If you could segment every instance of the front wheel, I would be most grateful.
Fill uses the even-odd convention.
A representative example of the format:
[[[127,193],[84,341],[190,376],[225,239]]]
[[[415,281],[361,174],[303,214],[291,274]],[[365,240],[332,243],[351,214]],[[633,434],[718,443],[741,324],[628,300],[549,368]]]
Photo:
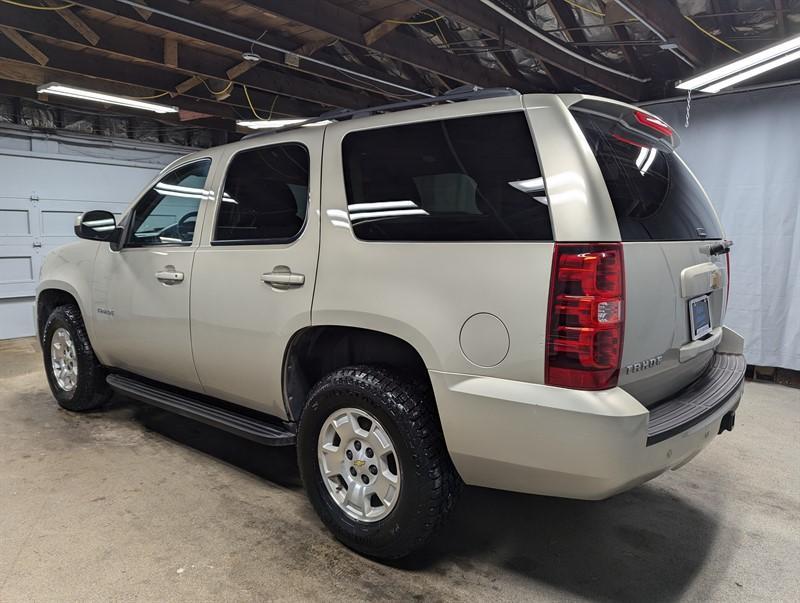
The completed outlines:
[[[298,433],[298,456],[301,475],[310,500],[324,523],[339,540],[360,553],[386,559],[402,557],[425,545],[447,517],[454,506],[461,484],[447,452],[433,401],[425,388],[403,379],[384,369],[367,366],[340,368],[324,378],[313,388],[300,421]]]
[[[72,304],[56,307],[46,321],[43,331],[42,342],[45,370],[50,388],[59,405],[68,410],[79,412],[97,409],[109,399],[111,391],[105,380],[105,372],[95,357],[78,307]]]

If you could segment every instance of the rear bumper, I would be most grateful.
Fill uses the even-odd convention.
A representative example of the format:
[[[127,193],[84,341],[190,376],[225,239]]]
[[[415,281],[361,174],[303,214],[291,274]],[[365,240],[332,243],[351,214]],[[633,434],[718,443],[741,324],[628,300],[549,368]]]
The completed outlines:
[[[676,469],[693,458],[717,435],[724,417],[737,408],[743,391],[745,362],[741,354],[717,353],[711,366],[702,377],[683,391],[649,411],[628,393],[619,388],[595,392],[573,390],[492,378],[430,371],[447,445],[455,465],[466,483],[507,490],[580,499],[603,499],[648,480],[669,469]]]

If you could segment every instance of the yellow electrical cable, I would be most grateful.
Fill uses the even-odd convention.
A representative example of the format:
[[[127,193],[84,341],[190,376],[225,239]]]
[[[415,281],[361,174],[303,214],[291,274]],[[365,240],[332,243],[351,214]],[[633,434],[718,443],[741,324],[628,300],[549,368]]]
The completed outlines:
[[[76,5],[73,3],[69,3],[65,5],[56,7],[37,6],[28,4],[23,2],[19,2],[15,0],[0,0],[4,3],[20,7],[34,10],[53,11],[59,11],[67,9]]]
[[[606,17],[605,13],[598,11],[582,5],[572,0],[563,0],[568,4],[574,7],[593,15],[601,17]]]
[[[169,94],[171,93],[168,91],[156,95],[150,96],[137,97],[131,96],[127,96],[127,98],[130,98],[136,100],[148,100],[160,98]]]
[[[710,38],[715,41],[736,53],[741,55],[741,51],[726,42],[702,27],[691,17],[687,15],[684,17],[700,31]]]
[[[251,110],[256,119],[262,120],[264,119],[257,112],[254,107],[249,94],[247,86],[245,84],[241,84],[244,91],[246,99]]]
[[[271,105],[268,116],[265,118],[261,117],[257,112],[254,107],[249,94],[247,86],[245,84],[241,84],[244,91],[249,106],[253,114],[258,120],[263,120],[268,121],[272,118],[273,112],[279,95],[275,95],[275,96]]]
[[[205,80],[202,80],[204,85],[212,94],[216,95],[220,95],[225,93],[229,91],[233,85],[233,81],[229,81],[228,85],[221,90],[220,91],[216,91],[211,88],[207,83]]]
[[[701,26],[690,16],[684,15],[685,19],[687,20],[705,35],[734,52],[738,54],[742,54],[739,50],[710,32]],[[563,0],[568,4],[586,12],[601,17],[607,16],[602,12],[591,9],[572,0]]]
[[[444,18],[441,15],[434,18],[431,18],[427,20],[419,21],[407,21],[401,20],[387,19],[383,22],[389,23],[408,25],[421,25],[425,24],[432,23]]]

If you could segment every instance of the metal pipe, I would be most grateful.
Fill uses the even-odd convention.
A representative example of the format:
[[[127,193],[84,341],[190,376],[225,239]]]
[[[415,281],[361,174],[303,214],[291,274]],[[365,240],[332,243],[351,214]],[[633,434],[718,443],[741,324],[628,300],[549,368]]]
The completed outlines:
[[[379,78],[361,73],[347,68],[334,65],[323,60],[301,54],[252,38],[233,33],[223,29],[173,14],[133,0],[114,0],[121,3],[153,13],[236,39],[293,57],[330,68],[360,78],[429,98],[435,95]]]

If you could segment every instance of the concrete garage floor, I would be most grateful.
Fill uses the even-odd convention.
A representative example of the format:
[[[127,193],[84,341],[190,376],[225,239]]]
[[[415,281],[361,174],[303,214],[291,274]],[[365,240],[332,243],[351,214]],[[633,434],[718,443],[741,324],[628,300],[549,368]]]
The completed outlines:
[[[80,416],[60,410],[50,396],[33,339],[0,342],[0,601],[67,600],[397,600],[648,600],[800,600],[800,390],[748,382],[734,432],[723,436],[687,467],[602,503],[578,502],[467,488],[454,519],[429,550],[391,567],[364,559],[336,543],[317,520],[299,485],[292,449],[266,449],[167,413],[123,400],[114,400],[106,412]]]

